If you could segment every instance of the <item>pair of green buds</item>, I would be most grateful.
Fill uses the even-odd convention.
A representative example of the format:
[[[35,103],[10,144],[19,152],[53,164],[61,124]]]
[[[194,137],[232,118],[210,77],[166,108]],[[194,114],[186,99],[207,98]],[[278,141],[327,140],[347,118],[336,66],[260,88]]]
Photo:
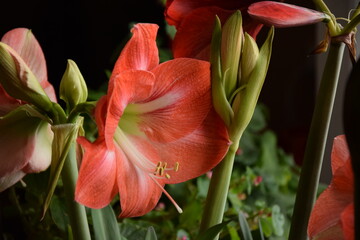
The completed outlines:
[[[211,55],[210,59],[212,68],[212,88],[213,102],[215,109],[225,123],[229,131],[230,139],[234,142],[238,142],[242,134],[252,118],[266,75],[270,60],[274,30],[272,26],[260,51],[255,41],[249,34],[243,32],[241,11],[237,11],[227,20],[222,29],[221,22],[217,16],[211,44]]]

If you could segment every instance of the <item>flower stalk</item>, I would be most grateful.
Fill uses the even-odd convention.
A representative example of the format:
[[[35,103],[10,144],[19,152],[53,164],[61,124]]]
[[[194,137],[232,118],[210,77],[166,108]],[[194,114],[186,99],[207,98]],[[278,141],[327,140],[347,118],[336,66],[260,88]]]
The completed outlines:
[[[75,186],[78,175],[78,171],[77,167],[75,147],[73,143],[73,146],[71,146],[65,161],[61,174],[63,182],[65,192],[68,211],[71,226],[74,240],[91,240],[85,208],[84,206],[78,203],[74,200]]]
[[[200,228],[200,233],[204,232],[209,228],[217,224],[222,222],[226,203],[232,173],[235,156],[236,152],[238,148],[238,143],[232,144],[222,162],[214,169],[211,180],[204,209],[204,213],[202,217],[202,220]],[[219,238],[219,234],[215,239],[213,240],[217,240]]]
[[[316,102],[306,147],[304,159],[297,191],[289,239],[302,240],[307,238],[307,227],[310,214],[315,201],[321,169],[328,131],[337,88],[340,71],[345,44],[341,42],[332,42],[330,47],[322,78]]]
[[[214,170],[210,184],[203,215],[200,232],[204,232],[211,227],[222,222],[231,178],[235,155],[242,135],[249,123],[253,115],[257,101],[261,91],[266,75],[270,60],[274,31],[271,27],[267,38],[260,50],[255,41],[248,33],[243,34],[242,25],[242,17],[240,11],[237,11],[229,18],[222,29],[220,21],[217,17],[215,24],[211,47],[212,81],[212,92],[214,108],[227,126],[231,143],[228,152],[222,161]],[[236,44],[229,44],[230,36]],[[218,234],[214,239],[219,239]]]

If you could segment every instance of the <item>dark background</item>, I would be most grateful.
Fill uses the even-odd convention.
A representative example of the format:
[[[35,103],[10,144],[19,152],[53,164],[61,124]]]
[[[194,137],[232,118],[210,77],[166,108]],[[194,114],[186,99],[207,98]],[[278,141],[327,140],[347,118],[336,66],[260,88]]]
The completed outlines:
[[[163,9],[161,2],[154,0],[128,1],[118,0],[85,1],[85,0],[62,1],[37,0],[31,1],[13,1],[5,2],[6,7],[3,7],[4,0],[1,4],[0,25],[0,36],[15,27],[25,27],[31,29],[42,47],[47,61],[49,81],[57,88],[67,64],[67,59],[72,59],[77,63],[89,87],[95,89],[108,79],[103,71],[107,69],[111,70],[116,59],[115,53],[117,48],[122,45],[128,34],[131,27],[131,23],[140,22],[147,22],[156,23],[162,26],[164,24]]]

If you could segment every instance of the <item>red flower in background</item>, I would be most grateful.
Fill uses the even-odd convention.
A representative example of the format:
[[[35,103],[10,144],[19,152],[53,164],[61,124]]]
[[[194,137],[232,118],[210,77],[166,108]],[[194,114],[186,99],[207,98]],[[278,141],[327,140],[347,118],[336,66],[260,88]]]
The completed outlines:
[[[333,178],[328,188],[321,194],[316,202],[310,217],[308,227],[308,234],[310,239],[325,240],[337,240],[341,239],[350,240],[354,240],[354,205],[353,201],[354,183],[354,179],[350,155],[346,141],[345,136],[342,135],[335,138],[332,151],[331,159]]]
[[[182,57],[190,57],[199,59],[208,60],[210,55],[210,44],[216,15],[218,15],[222,23],[225,23],[226,19],[232,15],[237,9],[242,11],[243,24],[244,30],[254,38],[256,38],[257,33],[261,30],[262,24],[250,18],[246,11],[249,5],[259,1],[249,0],[175,0],[168,0],[166,4],[165,14],[166,20],[169,25],[174,25],[177,30],[173,43],[173,54],[175,58]]]
[[[268,1],[244,0],[168,0],[166,4],[165,15],[168,24],[176,26],[177,32],[173,41],[173,54],[175,58],[182,57],[190,57],[199,59],[208,60],[210,55],[210,44],[216,15],[220,18],[221,22],[225,23],[227,19],[237,10],[242,11],[243,29],[255,39],[263,24],[272,25],[276,27],[291,27],[311,24],[322,21],[329,18],[326,14],[294,5],[286,4],[280,2]]]

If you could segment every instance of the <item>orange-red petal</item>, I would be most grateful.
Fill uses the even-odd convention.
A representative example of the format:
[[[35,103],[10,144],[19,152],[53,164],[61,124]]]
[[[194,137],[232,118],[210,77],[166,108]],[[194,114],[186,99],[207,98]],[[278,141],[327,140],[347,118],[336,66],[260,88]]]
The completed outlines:
[[[154,83],[153,90],[146,101],[138,103],[135,107],[139,112],[139,129],[146,134],[150,140],[160,142],[169,142],[174,141],[190,133],[200,126],[209,112],[211,106],[210,83],[210,65],[208,62],[192,59],[175,59],[162,64],[153,70],[156,80]]]
[[[150,95],[152,91],[155,80],[154,76],[151,72],[140,70],[127,70],[113,76],[113,80],[111,85],[109,85],[108,93],[107,98],[107,107],[105,127],[105,137],[108,147],[112,148],[113,136],[117,127],[118,127],[119,121],[127,105],[132,102],[141,102],[146,100]]]
[[[151,70],[159,64],[158,49],[156,43],[156,38],[158,27],[156,24],[149,24],[141,23],[135,25],[131,30],[133,34],[131,38],[126,45],[122,51],[116,63],[112,73],[112,78],[122,72],[128,70]]]
[[[125,147],[115,149],[118,153],[117,166],[118,171],[117,176],[117,180],[120,196],[121,212],[120,217],[134,217],[143,215],[152,210],[156,205],[161,195],[162,191],[155,181],[157,181],[160,186],[164,186],[163,180],[155,177],[153,172],[144,171],[141,167],[133,162],[136,161],[142,161],[142,158],[147,158],[155,163],[158,158],[153,155],[157,154],[148,142],[126,136],[130,142],[131,141],[132,146],[136,147],[136,149],[124,148]]]
[[[117,157],[115,151],[109,151],[107,148],[103,138],[99,138],[93,143],[88,142],[85,138],[81,137],[77,140],[79,144],[81,144],[85,151],[82,161],[76,186],[75,195],[75,200],[84,205],[93,208],[102,208],[108,205],[114,197],[118,191],[116,181],[116,159]]]
[[[346,207],[353,202],[353,191],[354,184],[352,168],[350,159],[344,136],[338,136],[334,142],[332,154],[333,170],[334,168],[333,178],[329,186],[319,197],[315,204],[309,220],[308,229],[308,234],[311,239],[342,239],[341,216]],[[340,158],[344,157],[344,159]]]
[[[223,23],[234,11],[232,10],[226,10],[216,7],[201,7],[203,8],[198,8],[192,11],[182,20],[177,29],[177,32],[174,39],[172,47],[174,57],[177,58],[184,57],[188,57],[200,59],[205,60],[209,60],[210,54],[210,45],[215,21],[215,17],[217,14]]]
[[[332,172],[334,175],[338,168],[340,168],[344,166],[347,162],[351,161],[350,158],[350,153],[347,144],[345,135],[340,135],[334,138],[334,142],[331,154],[331,160]]]
[[[165,15],[167,21],[170,25],[174,25],[178,27],[181,21],[185,18],[187,14],[194,10],[198,8],[207,7],[218,7],[223,9],[232,10],[238,9],[241,10],[245,9],[248,5],[257,1],[251,0],[241,0],[243,1],[235,0],[225,0],[221,1],[215,0],[205,0],[207,1],[199,0],[168,0],[166,4]]]
[[[341,221],[342,231],[344,236],[344,240],[354,240],[355,238],[355,225],[354,220],[355,222],[354,215],[354,204],[352,203],[348,205],[341,214]]]
[[[178,162],[179,164],[178,171],[169,171],[170,178],[165,180],[167,184],[183,182],[201,175],[209,171],[217,165],[222,160],[228,149],[231,143],[229,140],[228,134],[225,126],[220,118],[212,108],[204,122],[192,133],[176,141],[163,144],[157,143],[155,146],[161,154],[163,161],[167,162],[169,167],[174,167]]]

